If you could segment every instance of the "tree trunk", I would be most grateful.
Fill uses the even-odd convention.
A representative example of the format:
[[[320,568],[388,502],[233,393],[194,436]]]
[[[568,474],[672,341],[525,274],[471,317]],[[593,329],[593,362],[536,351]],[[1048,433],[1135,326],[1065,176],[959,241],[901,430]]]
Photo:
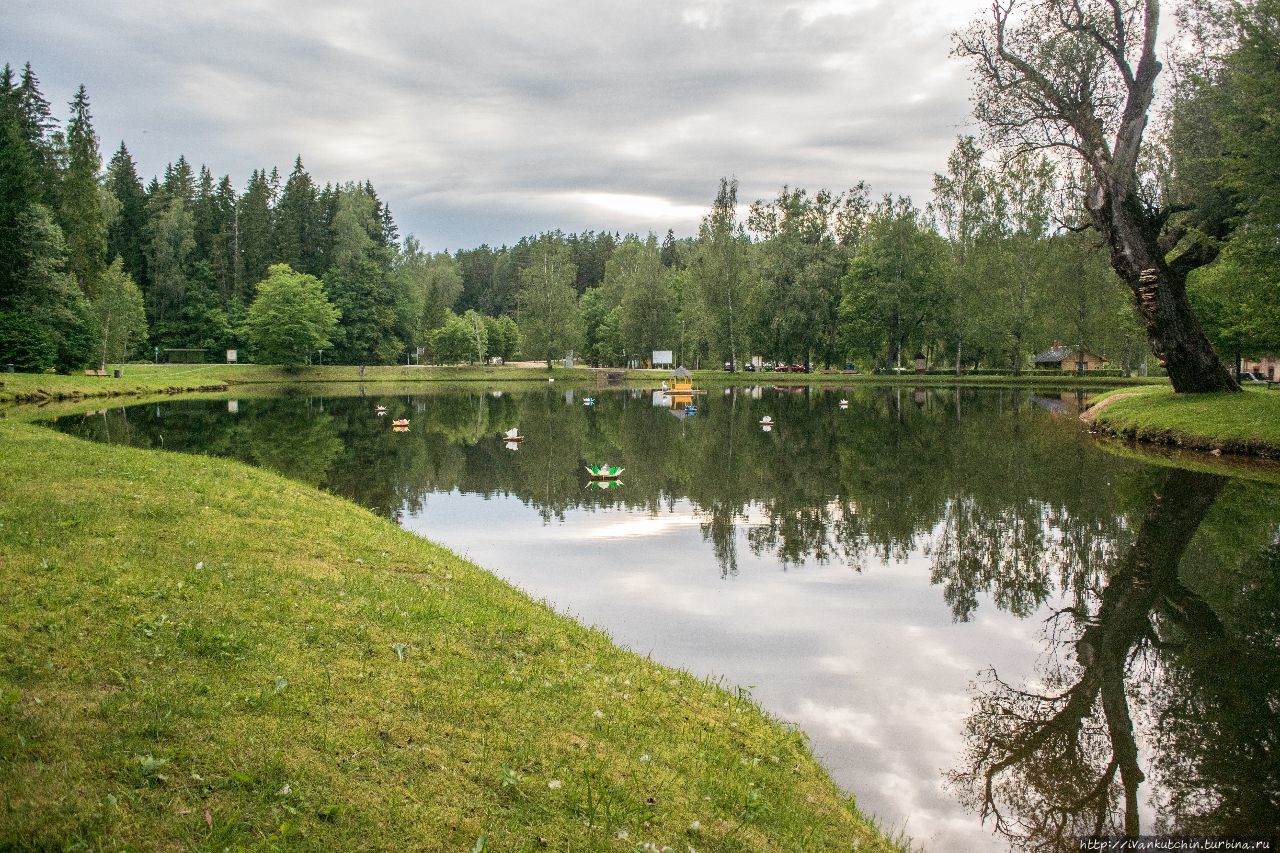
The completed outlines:
[[[1218,391],[1239,391],[1240,387],[1213,348],[1187,299],[1187,278],[1168,267],[1154,240],[1143,240],[1138,228],[1116,229],[1116,240],[1111,241],[1111,265],[1131,289],[1153,353],[1169,373],[1169,379],[1177,393],[1200,393]]]
[[[1094,223],[1109,245],[1112,267],[1133,291],[1137,309],[1145,328],[1152,352],[1166,369],[1176,393],[1239,391],[1240,387],[1214,350],[1192,310],[1186,293],[1185,274],[1167,264],[1153,228],[1145,223],[1135,201],[1130,198],[1127,203],[1112,200],[1118,196],[1095,188],[1090,194],[1088,208]]]

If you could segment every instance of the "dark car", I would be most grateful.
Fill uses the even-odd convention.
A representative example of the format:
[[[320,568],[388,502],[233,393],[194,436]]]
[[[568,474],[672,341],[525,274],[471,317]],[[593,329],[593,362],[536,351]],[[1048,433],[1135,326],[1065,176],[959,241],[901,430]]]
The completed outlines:
[[[1239,375],[1239,381],[1243,384],[1267,384],[1268,380],[1260,373],[1242,372]]]

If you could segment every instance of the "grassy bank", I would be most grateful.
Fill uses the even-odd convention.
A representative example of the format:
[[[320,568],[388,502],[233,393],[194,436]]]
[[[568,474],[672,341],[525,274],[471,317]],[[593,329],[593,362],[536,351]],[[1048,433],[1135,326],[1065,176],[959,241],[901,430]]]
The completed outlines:
[[[1176,394],[1167,388],[1144,388],[1113,392],[1096,397],[1086,417],[1100,431],[1125,439],[1172,445],[1197,450],[1280,458],[1280,391],[1263,388],[1248,388],[1239,394]]]
[[[488,384],[555,381],[593,385],[599,380],[598,371],[586,368],[548,370],[539,366],[372,366],[364,368],[342,365],[313,366],[290,372],[271,365],[164,365],[132,364],[108,366],[107,376],[32,374],[0,374],[0,403],[39,403],[59,400],[218,391],[245,385],[288,385],[321,383],[392,384],[405,385],[426,382],[482,382]],[[800,374],[729,372],[717,370],[694,371],[695,382],[701,385],[796,385],[800,384],[841,385],[874,384],[989,387],[1034,386],[1106,388],[1130,385],[1164,384],[1167,380],[1039,374],[1028,373],[1022,376],[883,375],[827,373]],[[615,377],[621,374],[627,383],[658,384],[669,377],[669,370],[609,370]],[[123,373],[119,379],[112,375],[117,368]]]
[[[315,366],[292,371],[269,365],[164,365],[128,364],[108,366],[107,376],[35,374],[0,374],[0,403],[43,402],[53,400],[222,390],[239,385],[263,384],[335,383],[500,382],[546,381],[550,377],[567,382],[594,382],[595,376],[592,370],[559,368],[550,372],[540,367],[488,366],[369,366],[362,371],[358,366]],[[123,374],[117,379],[112,375],[117,368]]]
[[[0,427],[0,849],[490,849],[636,849],[647,842],[677,850],[890,849],[812,760],[802,736],[770,720],[749,700],[617,648],[603,635],[561,617],[469,563],[349,503],[230,461],[93,445],[11,420]]]

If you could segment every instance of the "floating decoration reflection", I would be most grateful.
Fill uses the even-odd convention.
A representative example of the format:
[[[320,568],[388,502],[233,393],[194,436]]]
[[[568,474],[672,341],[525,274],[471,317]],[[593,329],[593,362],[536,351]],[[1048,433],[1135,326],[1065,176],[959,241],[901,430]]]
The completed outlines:
[[[605,491],[617,489],[623,486],[623,482],[619,479],[593,479],[588,482],[586,486],[587,490],[596,490]]]
[[[600,465],[590,465],[585,467],[592,478],[604,480],[618,479],[625,469],[621,467],[605,464]]]

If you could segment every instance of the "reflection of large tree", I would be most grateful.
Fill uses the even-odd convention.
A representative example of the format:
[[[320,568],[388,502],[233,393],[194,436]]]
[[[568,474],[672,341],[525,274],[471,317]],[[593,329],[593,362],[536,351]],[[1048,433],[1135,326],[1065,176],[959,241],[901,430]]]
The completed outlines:
[[[1194,536],[1227,483],[1224,478],[1174,469],[1164,473],[1127,549],[1117,553],[1102,586],[1080,590],[1077,604],[1059,613],[1052,636],[1058,645],[1073,639],[1075,661],[1052,663],[1037,690],[1016,689],[991,675],[965,728],[969,747],[963,767],[950,775],[957,790],[998,832],[1034,850],[1072,849],[1077,835],[1139,832],[1139,786],[1144,780],[1134,723],[1149,702],[1160,733],[1151,739],[1168,792],[1162,822],[1180,827],[1240,832],[1268,831],[1277,824],[1276,748],[1277,664],[1275,617],[1240,634],[1227,627],[1206,601],[1183,582],[1179,568]],[[1239,734],[1223,754],[1222,731]],[[1252,663],[1245,674],[1236,665],[1242,661]],[[1274,574],[1266,585],[1276,588]]]

